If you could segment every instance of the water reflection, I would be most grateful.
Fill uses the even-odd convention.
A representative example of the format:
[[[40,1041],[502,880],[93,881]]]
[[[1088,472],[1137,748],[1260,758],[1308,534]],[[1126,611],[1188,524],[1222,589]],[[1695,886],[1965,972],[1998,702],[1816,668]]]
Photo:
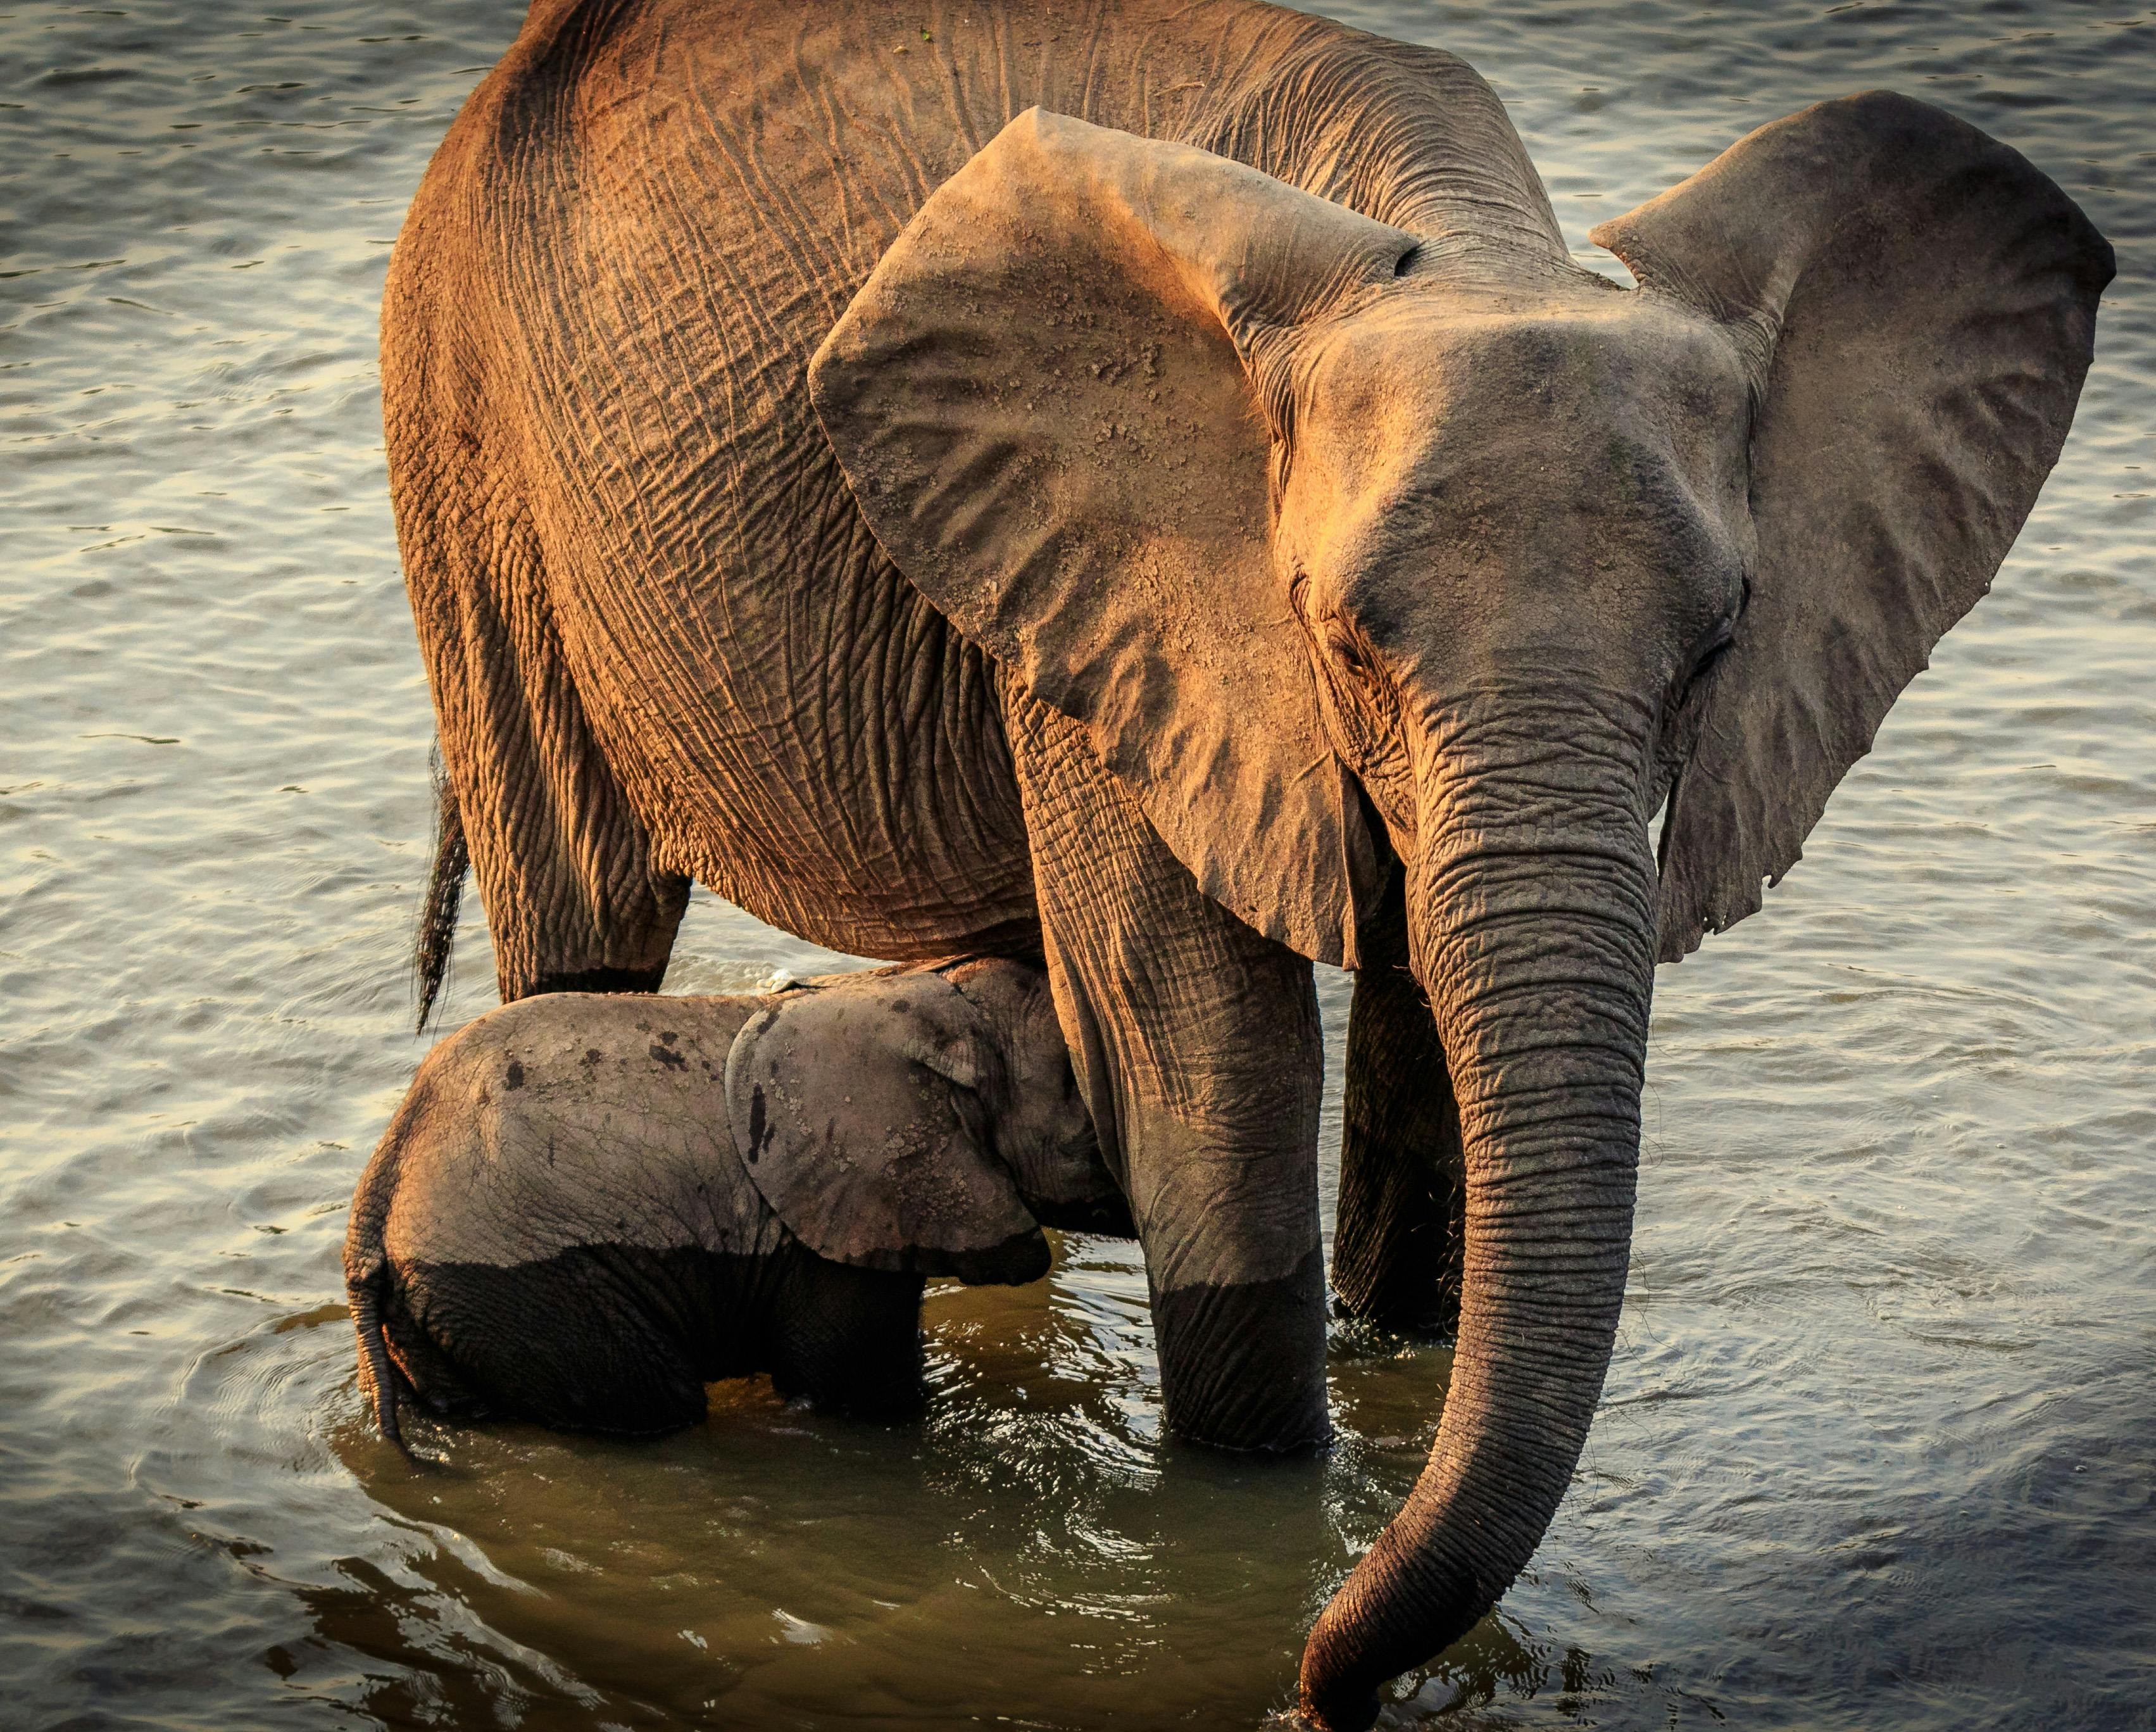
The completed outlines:
[[[569,1437],[513,1423],[412,1426],[429,1460],[416,1467],[375,1436],[354,1400],[340,1400],[311,1447],[350,1473],[401,1537],[394,1552],[336,1559],[324,1581],[290,1584],[315,1622],[311,1640],[273,1648],[269,1664],[302,1684],[339,1652],[379,1662],[358,1697],[384,1723],[573,1727],[690,1724],[897,1728],[987,1723],[1055,1727],[1286,1725],[1302,1629],[1404,1496],[1426,1455],[1450,1353],[1341,1326],[1331,1356],[1337,1442],[1327,1457],[1283,1462],[1239,1458],[1162,1442],[1142,1267],[1127,1244],[1066,1236],[1051,1282],[1015,1291],[939,1285],[930,1292],[932,1414],[921,1426],[863,1426],[778,1401],[764,1379],[715,1386],[706,1425],[656,1442]],[[1476,1709],[1545,1699],[1568,1718],[1630,1698],[1665,1724],[1682,1702],[1705,1714],[1711,1701],[1543,1638],[1512,1611],[1489,1618],[1428,1676],[1413,1678],[1386,1724],[1479,1724]],[[348,1324],[332,1307],[291,1316],[206,1359],[190,1403],[238,1406],[311,1369],[350,1397]],[[1592,1591],[1559,1569],[1551,1580],[1591,1614]],[[216,1542],[245,1559],[267,1550],[229,1534]]]
[[[1364,1532],[1411,1480],[1420,1455],[1411,1436],[1366,1452],[1355,1439],[1334,1462],[1252,1462],[1161,1443],[1142,1273],[1126,1246],[1069,1240],[1053,1283],[1014,1292],[945,1287],[931,1293],[932,1413],[921,1427],[861,1426],[778,1401],[763,1380],[719,1387],[705,1426],[654,1444],[615,1444],[495,1424],[425,1432],[447,1464],[417,1473],[356,1424],[333,1426],[328,1443],[372,1498],[418,1529],[456,1536],[413,1567],[511,1644],[563,1659],[604,1705],[746,1724],[824,1724],[841,1677],[844,1724],[951,1725],[980,1718],[1076,1729],[1130,1724],[1134,1682],[1161,1725],[1254,1724],[1286,1698],[1312,1601],[1312,1560],[1352,1556],[1343,1527]],[[1358,1401],[1368,1414],[1415,1426],[1373,1386]]]

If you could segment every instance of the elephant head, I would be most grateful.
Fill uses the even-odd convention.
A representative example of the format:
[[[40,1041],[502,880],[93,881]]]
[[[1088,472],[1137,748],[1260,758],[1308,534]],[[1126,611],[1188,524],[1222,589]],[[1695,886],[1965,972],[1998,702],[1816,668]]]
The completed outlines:
[[[1368,1723],[1378,1683],[1443,1648],[1487,1610],[1532,1555],[1570,1479],[1609,1364],[1628,1262],[1652,969],[1755,910],[1938,636],[1986,589],[2062,444],[2087,362],[2111,250],[2059,189],[2014,152],[1933,107],[1876,93],[1823,105],[1761,129],[1671,192],[1595,232],[1638,275],[1635,290],[1570,265],[1543,208],[1424,236],[1379,222],[1229,160],[1034,110],[1022,115],[931,198],[852,302],[812,363],[814,402],[868,523],[897,566],[1034,697],[1072,717],[1209,896],[1307,956],[1351,965],[1390,849],[1405,869],[1412,968],[1430,998],[1458,1098],[1467,1175],[1465,1287],[1451,1387],[1429,1463],[1409,1502],[1319,1619],[1303,1662],[1305,1710],[1334,1728]]]
[[[1042,1224],[1131,1233],[1127,1209],[1101,1159],[1091,1118],[1077,1092],[1045,974],[1008,960],[968,959],[954,964],[838,977],[784,994],[745,1023],[725,1065],[728,1115],[751,1181],[790,1231],[819,1257],[860,1267],[991,1283],[1025,1283],[1047,1273],[1051,1262]]]

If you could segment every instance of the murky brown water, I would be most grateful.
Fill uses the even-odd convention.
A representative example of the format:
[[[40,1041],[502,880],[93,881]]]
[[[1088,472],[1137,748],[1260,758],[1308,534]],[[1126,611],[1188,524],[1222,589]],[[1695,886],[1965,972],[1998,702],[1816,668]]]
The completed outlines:
[[[1341,1335],[1332,1360],[1339,1447],[1323,1462],[1261,1466],[1163,1446],[1140,1267],[1126,1246],[1070,1240],[1047,1287],[933,1295],[934,1414],[916,1431],[844,1426],[741,1393],[695,1435],[626,1447],[501,1426],[449,1435],[451,1467],[415,1477],[362,1425],[336,1262],[348,1190],[415,1060],[403,962],[427,834],[428,706],[398,573],[380,459],[373,321],[386,253],[428,152],[518,21],[516,7],[318,3],[275,18],[216,0],[0,13],[0,1726],[932,1727],[1251,1727],[1286,1697],[1306,1622],[1412,1480],[1446,1359]],[[1398,1711],[1401,1724],[1932,1729],[2156,1727],[2156,16],[2127,5],[1524,4],[1483,11],[1368,3],[1346,16],[1466,54],[1510,101],[1573,236],[1678,178],[1745,129],[1814,99],[1882,83],[1943,102],[2020,146],[2082,198],[2121,252],[2076,435],[1994,598],[1950,637],[1763,915],[1661,980],[1633,1286],[1604,1408],[1575,1486],[1527,1581]],[[669,985],[729,989],[822,955],[700,897]],[[454,1019],[487,1001],[484,938],[469,931]],[[1322,981],[1337,1061],[1347,979]]]

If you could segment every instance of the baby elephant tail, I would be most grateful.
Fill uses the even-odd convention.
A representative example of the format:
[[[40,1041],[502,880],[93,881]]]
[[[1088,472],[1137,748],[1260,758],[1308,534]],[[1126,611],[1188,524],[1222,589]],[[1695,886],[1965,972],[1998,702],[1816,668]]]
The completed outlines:
[[[372,1403],[381,1436],[408,1456],[412,1452],[402,1436],[397,1413],[403,1377],[387,1350],[381,1320],[382,1294],[389,1275],[387,1262],[377,1257],[369,1267],[346,1282],[349,1305],[359,1344],[362,1385]]]

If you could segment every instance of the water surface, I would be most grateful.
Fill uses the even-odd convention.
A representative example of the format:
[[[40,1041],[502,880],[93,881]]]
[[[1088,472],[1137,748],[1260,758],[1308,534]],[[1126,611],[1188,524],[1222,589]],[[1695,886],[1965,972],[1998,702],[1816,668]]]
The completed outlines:
[[[219,0],[0,13],[0,1725],[264,1726],[1253,1727],[1287,1698],[1306,1622],[1410,1483],[1430,1437],[1446,1355],[1339,1333],[1332,1374],[1340,1447],[1322,1462],[1259,1465],[1164,1445],[1142,1272],[1127,1246],[1073,1238],[1041,1287],[932,1295],[933,1416],[916,1430],[850,1426],[734,1390],[701,1431],[635,1447],[497,1426],[439,1436],[449,1465],[415,1476],[362,1422],[337,1264],[349,1190],[417,1058],[403,963],[427,841],[429,713],[385,502],[374,339],[384,260],[427,154],[518,22],[515,6],[308,3],[274,17]],[[1496,8],[1344,5],[1351,20],[1463,53],[1506,97],[1573,238],[1686,174],[1744,131],[1813,100],[1884,84],[1940,102],[2020,147],[2081,199],[2121,252],[2076,434],[1999,587],[1897,709],[1767,911],[1661,980],[1633,1279],[1605,1404],[1573,1488],[1528,1576],[1445,1666],[1407,1681],[1396,1723],[1450,1727],[2156,1727],[2156,17],[2128,5],[1514,4]],[[730,990],[828,959],[700,895],[669,988]],[[484,1009],[491,970],[473,916],[449,1017]],[[1347,978],[1321,980],[1336,1076],[1330,1159]]]

